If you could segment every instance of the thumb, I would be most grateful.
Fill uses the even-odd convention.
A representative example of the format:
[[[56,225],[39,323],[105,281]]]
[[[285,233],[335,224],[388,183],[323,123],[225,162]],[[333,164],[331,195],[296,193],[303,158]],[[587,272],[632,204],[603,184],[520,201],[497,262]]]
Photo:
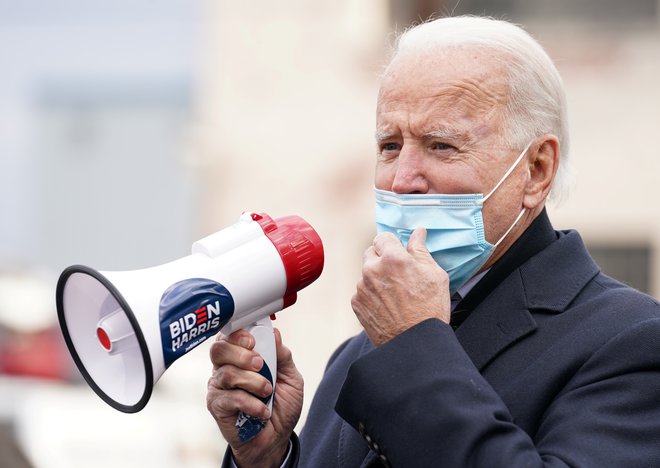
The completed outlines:
[[[427,233],[426,229],[422,227],[423,228],[416,228],[413,232],[410,237],[407,245],[407,249],[408,253],[417,258],[421,258],[431,256],[426,246],[426,241]]]
[[[275,327],[273,328],[273,332],[275,343],[276,353],[278,361],[282,358],[282,354],[284,353],[283,349],[283,345],[281,333],[279,329]]]
[[[281,333],[278,328],[274,328],[273,331],[275,340],[276,352],[277,366],[280,370],[292,361],[292,355],[290,349],[286,347],[283,343]]]

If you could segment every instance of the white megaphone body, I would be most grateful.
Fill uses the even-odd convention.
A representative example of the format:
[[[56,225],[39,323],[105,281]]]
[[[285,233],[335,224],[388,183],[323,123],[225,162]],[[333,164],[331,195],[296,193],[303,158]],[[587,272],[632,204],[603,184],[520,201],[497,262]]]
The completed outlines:
[[[265,363],[261,372],[275,386],[276,366],[275,347],[270,316],[295,302],[297,292],[318,279],[323,267],[324,257],[321,239],[311,226],[297,215],[274,219],[265,214],[244,213],[237,223],[194,243],[191,255],[159,266],[132,271],[102,272],[77,264],[64,270],[59,279],[56,292],[58,318],[69,351],[86,381],[101,398],[117,410],[132,413],[142,410],[151,396],[154,384],[174,361],[220,331],[226,334],[245,327],[255,336],[255,350],[261,354]],[[244,442],[255,436],[264,425],[263,421],[241,414],[237,421],[239,435]],[[273,394],[263,402],[272,406]]]

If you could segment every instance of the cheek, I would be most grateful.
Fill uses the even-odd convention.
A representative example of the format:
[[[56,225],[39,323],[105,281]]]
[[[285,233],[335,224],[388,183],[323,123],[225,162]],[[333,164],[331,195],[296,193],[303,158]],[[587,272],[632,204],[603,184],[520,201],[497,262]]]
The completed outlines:
[[[386,190],[390,191],[393,183],[396,171],[394,164],[385,164],[381,162],[377,162],[375,169],[374,183],[375,187],[382,190]]]
[[[469,165],[457,163],[447,163],[445,164],[437,164],[428,171],[428,178],[430,189],[433,193],[460,194],[467,194],[480,193],[483,182],[483,177]]]

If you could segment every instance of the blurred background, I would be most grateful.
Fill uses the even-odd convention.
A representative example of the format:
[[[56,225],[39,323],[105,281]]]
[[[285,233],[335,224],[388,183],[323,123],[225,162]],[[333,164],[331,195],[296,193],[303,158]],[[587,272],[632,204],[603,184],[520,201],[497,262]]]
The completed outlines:
[[[161,379],[147,408],[129,416],[106,406],[83,382],[64,347],[56,317],[54,292],[58,274],[69,264],[82,263],[104,270],[126,270],[159,264],[188,254],[193,241],[234,223],[243,210],[264,211],[275,217],[296,213],[311,223],[325,241],[326,265],[322,277],[299,295],[298,304],[278,315],[278,324],[306,380],[305,413],[332,349],[360,330],[349,306],[364,250],[374,236],[372,186],[374,117],[378,75],[386,61],[396,31],[432,16],[485,13],[522,23],[549,50],[566,82],[576,183],[569,200],[549,210],[556,229],[578,228],[604,271],[654,296],[660,294],[660,210],[657,192],[660,152],[654,139],[660,129],[660,0],[325,0],[235,1],[223,0],[116,0],[109,2],[82,0],[0,0],[0,468],[145,467],[218,467],[225,445],[205,407],[206,382],[211,372],[206,344],[175,363]]]

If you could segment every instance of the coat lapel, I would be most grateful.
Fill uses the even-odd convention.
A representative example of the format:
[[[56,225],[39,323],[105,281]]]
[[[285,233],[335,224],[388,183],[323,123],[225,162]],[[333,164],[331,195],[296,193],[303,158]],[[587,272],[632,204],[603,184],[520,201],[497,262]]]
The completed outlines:
[[[500,352],[510,345],[536,329],[537,325],[528,309],[524,290],[519,272],[515,272],[506,279],[504,283],[486,298],[473,310],[465,321],[456,331],[457,338],[477,368],[481,370]]]
[[[598,266],[593,262],[577,232],[561,233],[559,238],[516,268],[505,278],[471,310],[464,321],[456,330],[457,337],[477,368],[481,370],[504,349],[533,332],[538,327],[532,313],[541,310],[547,313],[562,313],[584,287],[599,271]]]

